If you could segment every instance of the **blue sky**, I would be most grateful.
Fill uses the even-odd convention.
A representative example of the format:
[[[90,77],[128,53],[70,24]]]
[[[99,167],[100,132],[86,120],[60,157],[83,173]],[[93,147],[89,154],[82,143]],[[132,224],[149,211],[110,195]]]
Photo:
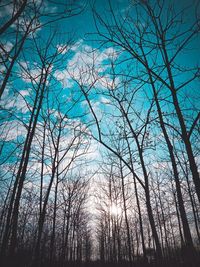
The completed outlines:
[[[99,82],[95,88],[103,91],[104,95],[96,94],[94,90],[91,95],[92,103],[100,119],[103,112],[111,114],[111,118],[106,119],[102,122],[102,128],[106,133],[110,127],[114,132],[116,127],[109,123],[114,122],[112,116],[119,114],[116,108],[109,105],[109,97],[105,96],[105,91],[103,87],[112,82],[112,75],[110,75],[110,67],[106,65],[110,60],[115,49],[111,44],[107,45],[111,48],[105,47],[100,47],[97,35],[92,34],[96,32],[91,7],[93,4],[92,2],[86,6],[84,11],[80,14],[65,20],[60,20],[52,25],[41,29],[36,34],[36,40],[41,38],[38,42],[45,48],[46,40],[55,28],[58,34],[55,39],[50,53],[56,48],[65,46],[69,36],[73,36],[73,41],[69,47],[69,51],[64,52],[62,61],[58,65],[54,65],[52,71],[55,80],[52,87],[52,108],[57,108],[53,106],[55,96],[59,91],[59,96],[62,100],[64,104],[62,108],[63,114],[73,103],[72,98],[79,99],[80,95],[77,85],[70,79],[69,70],[75,79],[79,79],[79,70],[87,72],[90,67],[93,63],[92,56],[95,56],[95,66],[99,75],[103,75]],[[15,94],[12,87],[18,92],[20,92],[27,101],[31,101],[31,88],[32,86],[28,80],[23,78],[20,65],[27,64],[37,74],[37,70],[34,69],[38,60],[38,58],[34,51],[29,46],[32,41],[30,38],[30,42],[26,42],[24,53],[19,57],[18,62],[15,67],[15,71],[19,73],[18,78],[14,80],[8,87],[10,93],[5,93],[3,101],[7,101],[8,96],[11,96],[7,106],[15,111],[15,116],[23,122],[27,122],[29,118],[29,114],[25,108],[25,104],[23,100],[20,96],[14,102]],[[199,102],[199,80],[190,87],[186,87],[180,94],[180,100],[186,93],[190,96],[182,104],[183,109],[186,108],[186,115],[192,112],[191,107],[194,105],[197,109]],[[181,65],[193,66],[199,63],[198,48],[194,51],[188,50],[177,59],[177,63]],[[146,89],[141,91],[137,95],[137,99],[134,103],[138,111],[141,112],[141,116],[145,118],[149,106],[149,102],[145,100],[145,96],[144,91],[147,91],[147,95],[151,96],[150,90],[147,86]],[[134,17],[134,12],[130,11],[131,1],[114,1],[110,1],[116,16],[125,14],[128,10]],[[104,0],[96,0],[94,4],[96,9],[99,14],[106,17],[110,22],[111,18],[108,11],[109,7],[108,1]],[[72,117],[77,118],[89,110],[82,96],[81,100],[69,114]],[[135,67],[135,61],[130,60],[129,63],[121,63],[116,69],[126,75],[129,70],[132,75]],[[92,119],[90,114],[79,119],[84,123]],[[181,7],[179,2],[175,8],[181,8],[188,5],[188,1],[181,1]],[[187,78],[187,74],[176,78],[177,83],[180,83]],[[114,60],[116,63],[128,55],[124,53]],[[189,26],[192,17],[188,16],[188,23],[182,25],[183,29]],[[192,42],[192,48],[198,46],[198,38]],[[10,150],[13,143],[9,143],[9,146],[3,151],[6,153]],[[171,112],[171,105],[166,104],[166,111]],[[59,10],[60,5],[48,7]],[[16,121],[16,118],[10,117],[6,121]],[[24,133],[20,125],[18,131]],[[84,79],[87,79],[87,74],[84,74]],[[132,84],[134,83],[130,82],[130,93]],[[97,48],[95,51],[91,52],[93,48]],[[7,42],[12,42],[12,40],[7,40]],[[165,103],[162,107],[165,109]],[[117,80],[120,84],[120,79]],[[167,92],[164,89],[164,94]],[[192,103],[190,100],[192,97]]]

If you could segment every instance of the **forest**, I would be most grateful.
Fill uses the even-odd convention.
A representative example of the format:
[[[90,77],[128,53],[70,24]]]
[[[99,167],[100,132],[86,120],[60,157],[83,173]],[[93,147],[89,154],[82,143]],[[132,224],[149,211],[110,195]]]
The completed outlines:
[[[0,267],[174,267],[200,267],[200,62],[200,0],[32,0],[0,0]]]

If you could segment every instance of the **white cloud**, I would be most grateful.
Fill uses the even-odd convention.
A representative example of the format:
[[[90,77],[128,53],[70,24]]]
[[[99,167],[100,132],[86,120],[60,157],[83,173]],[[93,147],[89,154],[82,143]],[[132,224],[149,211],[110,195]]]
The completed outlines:
[[[27,104],[23,98],[29,95],[30,95],[30,89],[24,90],[20,90],[18,94],[17,91],[14,95],[13,92],[9,87],[7,87],[4,92],[4,93],[0,102],[1,102],[1,106],[5,109],[16,109],[14,110],[20,112],[24,114],[29,111],[28,106],[27,108]]]
[[[35,84],[39,82],[42,75],[43,74],[44,76],[44,71],[47,71],[47,70],[40,68],[42,67],[37,64],[39,63],[33,62],[31,65],[30,62],[21,61],[19,64],[21,69],[20,73],[20,77],[23,81],[27,83],[31,83]],[[53,65],[51,65],[48,67],[48,73],[51,73],[53,68]],[[46,84],[48,84],[48,81],[46,81]]]
[[[110,104],[111,102],[108,98],[101,96],[100,101],[101,103],[106,104]]]
[[[41,69],[37,66],[36,62],[34,65],[33,63],[34,67],[30,66],[29,62],[21,61],[20,64],[21,69],[20,76],[24,82],[29,83],[33,82],[34,83],[40,82],[39,81],[41,74]]]
[[[4,54],[4,51],[9,52],[13,47],[13,43],[9,42],[11,41],[4,41],[6,40],[2,41],[0,49],[0,53]],[[2,48],[3,46],[3,50]]]
[[[105,88],[110,90],[114,90],[119,84],[120,83],[120,79],[121,78],[117,77],[114,79],[113,79],[108,75],[102,75],[101,79],[99,79],[97,87],[98,86],[100,88]]]
[[[84,44],[81,39],[70,48],[75,54],[72,57],[68,62],[65,70],[62,71],[58,70],[54,73],[57,80],[61,82],[64,86],[69,88],[73,86],[74,83],[73,80],[77,80],[80,84],[88,86],[92,84],[96,87],[101,88],[101,87],[105,88],[112,89],[116,86],[117,80],[116,78],[115,85],[109,74],[105,75],[105,71],[110,67],[106,60],[114,60],[117,56],[117,52],[112,48],[108,48],[102,51],[98,49],[94,49],[94,48],[86,44]]]
[[[61,82],[63,87],[67,88],[71,88],[73,85],[73,83],[69,74],[67,70],[62,71],[58,70],[56,70],[54,74],[54,77],[60,82]]]
[[[20,95],[25,96],[31,95],[30,94],[28,90],[21,90],[19,91]]]
[[[57,48],[58,53],[62,54],[62,55],[66,54],[69,50],[70,49],[67,45],[61,44],[56,46]]]
[[[1,127],[2,127],[3,131],[1,134],[1,139],[8,141],[15,140],[20,136],[25,136],[27,132],[26,129],[22,123],[16,120],[11,120],[13,121],[8,121],[4,123],[3,123]]]

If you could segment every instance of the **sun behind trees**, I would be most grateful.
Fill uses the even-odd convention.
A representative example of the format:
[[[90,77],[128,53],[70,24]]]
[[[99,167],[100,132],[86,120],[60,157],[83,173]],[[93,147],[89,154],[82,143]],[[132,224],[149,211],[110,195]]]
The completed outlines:
[[[0,265],[4,267],[77,266],[128,266],[132,267],[159,266],[200,266],[200,187],[199,168],[200,114],[199,71],[198,50],[200,26],[200,10],[199,1],[179,4],[175,1],[95,1],[32,1],[3,1],[0,5],[0,50],[1,72],[0,155]],[[81,24],[83,20],[88,25],[87,29]]]

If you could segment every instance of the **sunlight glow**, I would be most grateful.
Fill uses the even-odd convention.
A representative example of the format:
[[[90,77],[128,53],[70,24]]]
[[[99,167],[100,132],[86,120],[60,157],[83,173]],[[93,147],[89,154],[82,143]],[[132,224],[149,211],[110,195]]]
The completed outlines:
[[[122,210],[120,206],[115,204],[112,204],[110,207],[110,211],[111,215],[116,216],[121,215],[122,214]]]

